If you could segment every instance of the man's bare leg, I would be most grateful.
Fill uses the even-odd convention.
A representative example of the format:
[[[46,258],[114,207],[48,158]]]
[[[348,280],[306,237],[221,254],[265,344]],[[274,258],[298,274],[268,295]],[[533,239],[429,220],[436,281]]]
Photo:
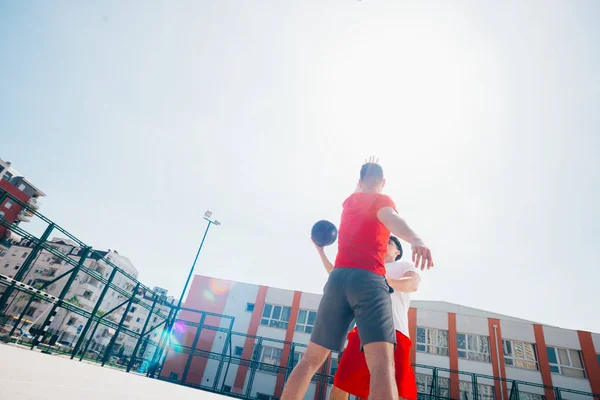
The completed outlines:
[[[281,400],[302,400],[308,389],[311,379],[322,365],[330,354],[330,350],[312,342],[309,342],[307,349],[302,358],[291,373],[283,390]]]
[[[329,400],[348,400],[349,394],[341,389],[336,387],[337,386],[333,386],[331,391],[330,393]]]
[[[385,342],[378,342],[374,343],[370,343],[364,346],[364,352],[370,373],[370,394],[369,398],[373,400],[398,400],[398,392],[395,379],[394,358],[394,344]]]

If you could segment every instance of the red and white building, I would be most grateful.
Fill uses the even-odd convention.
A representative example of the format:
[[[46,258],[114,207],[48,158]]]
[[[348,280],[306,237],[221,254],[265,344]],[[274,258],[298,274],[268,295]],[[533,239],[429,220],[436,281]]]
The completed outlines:
[[[600,334],[560,328],[445,302],[431,301],[413,301],[409,314],[410,334],[413,344],[410,358],[416,365],[419,392],[428,392],[434,366],[438,368],[440,395],[456,399],[473,398],[472,373],[479,374],[477,380],[478,397],[484,399],[509,400],[511,385],[492,378],[497,377],[520,381],[517,385],[521,400],[556,400],[556,392],[541,385],[566,389],[560,392],[561,399],[593,399],[589,396],[568,390],[600,394]],[[282,342],[308,343],[321,295],[229,281],[203,276],[195,276],[183,307],[234,317],[231,353],[235,356],[277,366],[287,366],[290,355],[290,346]],[[260,399],[279,398],[284,384],[285,375],[262,367],[250,379],[248,366],[230,363],[226,377],[221,370],[217,387],[237,393],[244,393],[252,379],[250,395]],[[220,361],[202,356],[193,356],[184,384],[212,386]],[[160,377],[181,381],[189,356],[172,350],[168,353]],[[201,332],[195,348],[220,354],[223,350],[227,334],[205,329]],[[192,327],[184,327],[174,334],[180,345],[192,346],[197,329]],[[208,325],[228,327],[228,318],[209,317],[203,322]],[[306,399],[316,398],[315,393],[322,392],[316,383],[311,383]],[[199,322],[199,314],[183,312],[180,319]],[[335,372],[337,361],[335,353],[328,362],[329,372]],[[294,362],[298,360],[305,348],[294,345]],[[255,346],[259,339],[254,337],[262,337],[261,346]]]
[[[0,217],[12,223],[29,222],[33,213],[25,209],[17,202],[13,199],[2,196],[4,190],[19,200],[30,205],[34,209],[39,208],[38,199],[45,196],[45,194],[14,169],[11,167],[11,163],[0,159]],[[0,252],[2,249],[2,240],[5,236],[7,229],[0,225]]]

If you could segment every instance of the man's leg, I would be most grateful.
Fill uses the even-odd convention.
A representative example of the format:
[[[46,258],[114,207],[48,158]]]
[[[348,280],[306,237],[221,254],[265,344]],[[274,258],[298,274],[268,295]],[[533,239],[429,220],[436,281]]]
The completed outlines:
[[[331,390],[329,398],[329,400],[348,400],[349,394],[341,389],[338,388],[334,385]]]
[[[289,377],[282,393],[281,400],[291,400],[302,399],[308,388],[312,378],[325,361],[330,353],[330,350],[312,342],[309,342],[307,349],[302,358],[292,372]]]
[[[348,328],[353,317],[353,313],[348,303],[344,292],[346,271],[337,269],[330,274],[317,311],[317,317],[313,329],[308,347],[302,358],[290,375],[282,393],[281,400],[302,400],[307,390],[311,379],[317,371],[323,364],[331,351],[340,351],[343,346]]]
[[[393,321],[393,314],[390,294],[391,290],[384,277],[365,270],[356,270],[349,280],[349,301],[354,310],[357,327],[370,375],[370,399],[377,400],[398,400],[398,391],[396,386],[394,368],[394,346],[396,342],[396,332]]]
[[[386,342],[376,342],[365,344],[363,348],[370,374],[370,394],[369,398],[374,400],[381,399],[398,399],[398,391],[395,379],[394,356],[394,344]]]

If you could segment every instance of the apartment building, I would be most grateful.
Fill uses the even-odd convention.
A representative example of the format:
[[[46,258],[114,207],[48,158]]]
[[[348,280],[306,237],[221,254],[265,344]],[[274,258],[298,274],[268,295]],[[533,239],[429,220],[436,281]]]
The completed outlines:
[[[42,250],[22,280],[26,284],[39,287],[55,279],[74,267],[48,251]],[[66,300],[88,311],[92,311],[101,293],[104,286],[101,282],[84,272],[80,272],[67,293]],[[89,255],[83,264],[108,279],[113,268],[104,262],[105,259],[116,265],[134,278],[138,278],[138,271],[127,257],[120,255],[116,250],[97,251]],[[85,318],[62,309],[53,320],[49,328],[61,332],[58,341],[66,345],[71,345],[76,342],[78,336],[86,322]],[[34,244],[26,240],[12,241],[0,259],[0,273],[12,277],[16,274],[31,251]],[[35,299],[24,316],[33,326],[43,323],[51,304]],[[82,249],[70,240],[62,238],[53,238],[51,242],[53,247],[76,262],[80,260]],[[138,305],[133,305],[126,318],[124,326],[139,333],[149,312]],[[125,301],[125,297],[110,288],[104,298],[99,309],[103,314]],[[29,296],[17,293],[11,297],[7,311],[8,315],[19,315],[26,306]],[[93,338],[94,346],[106,346],[115,332],[107,327],[100,327]],[[114,284],[129,292],[133,290],[135,283],[118,272],[113,279]],[[66,276],[44,289],[51,294],[58,296],[68,280]],[[127,335],[121,335],[116,342],[125,346],[127,351],[133,349],[135,341]],[[114,322],[119,322],[124,312],[123,306],[106,317]],[[144,303],[150,301],[143,298]]]
[[[11,163],[0,159],[0,218],[12,223],[29,222],[33,213],[25,209],[17,202],[5,194],[9,194],[21,201],[28,204],[36,211],[39,207],[38,199],[46,195],[36,187],[17,171],[11,167]],[[6,227],[0,226],[0,254],[5,248],[5,240],[3,240],[7,231]]]
[[[427,393],[431,387],[433,368],[441,368],[437,375],[441,396],[472,399],[474,392],[470,373],[481,374],[477,381],[477,397],[485,400],[508,399],[511,387],[501,381],[482,377],[497,377],[521,381],[518,387],[521,400],[556,400],[554,391],[537,385],[543,385],[584,392],[600,393],[600,334],[561,328],[441,301],[413,301],[409,315],[410,333],[413,343],[411,359],[417,365],[416,369],[419,392]],[[191,357],[171,349],[161,372],[163,378],[181,381],[184,375],[186,384],[211,386],[218,375],[218,386],[236,393],[244,393],[252,380],[251,395],[263,399],[280,398],[285,375],[268,366],[287,366],[291,355],[293,364],[301,358],[310,337],[321,295],[229,281],[196,275],[183,307],[213,312],[227,317],[214,319],[209,323],[226,328],[230,316],[234,318],[231,348],[227,350],[227,334],[203,329],[198,339],[196,327],[184,327],[177,332],[174,341],[189,347],[195,340],[197,344],[195,348],[216,353],[231,351],[234,356],[258,361],[264,364],[250,377],[248,365],[231,363],[224,374],[222,365],[217,376],[220,360],[198,356]],[[317,382],[313,382],[305,399],[313,399],[322,389]],[[562,393],[561,398],[571,400],[592,398],[578,393]],[[327,363],[328,372],[334,373],[337,367],[337,353]],[[182,319],[197,322],[199,316],[183,312]],[[443,369],[462,372],[451,374]],[[283,342],[294,342],[293,347]]]

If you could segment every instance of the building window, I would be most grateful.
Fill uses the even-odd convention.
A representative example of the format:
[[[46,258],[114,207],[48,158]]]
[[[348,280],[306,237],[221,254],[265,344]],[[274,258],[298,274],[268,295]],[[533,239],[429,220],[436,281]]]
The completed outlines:
[[[26,258],[29,254],[29,252],[24,252],[21,258]]]
[[[254,303],[247,303],[246,308],[246,312],[253,312],[254,310]]]
[[[537,370],[538,368],[535,345],[533,344],[519,341],[507,340],[503,340],[503,349],[505,364],[513,367],[532,370]]]
[[[583,365],[580,351],[576,350],[551,347],[546,347],[550,366],[551,373],[559,374],[570,377],[585,378],[585,371]]]
[[[130,310],[131,313],[136,313],[134,312],[138,309],[134,306],[132,306]]]
[[[25,316],[27,316],[32,317],[37,310],[36,308],[32,307],[30,307],[25,314]]]
[[[545,396],[538,394],[537,394],[526,392],[519,391],[519,399],[522,400],[544,400],[545,398]]]
[[[448,356],[448,331],[438,329],[417,327],[417,338],[416,351],[445,356]]]
[[[307,310],[299,310],[297,323],[295,331],[300,332],[311,333],[313,329],[316,316],[316,312]]]
[[[477,400],[494,400],[494,387],[489,385],[477,384]],[[461,399],[467,399],[471,400],[474,399],[473,386],[471,382],[465,381],[460,381],[459,386]]]
[[[433,380],[433,376],[419,373],[416,374],[417,387],[418,393],[429,394],[437,395],[442,398],[450,398],[449,387],[449,379],[442,377],[437,376],[437,381],[435,386]]]
[[[277,400],[274,396],[266,395],[268,394],[258,393],[257,391],[256,396],[257,400]]]
[[[338,369],[339,360],[336,358],[332,357],[330,366],[329,375],[334,376]]]
[[[491,361],[489,341],[489,336],[484,336],[469,334],[464,334],[458,333],[457,337],[458,357],[469,360],[490,363]]]
[[[234,350],[234,355],[237,357],[241,357],[243,354],[243,347],[239,346],[236,346]]]
[[[7,263],[4,265],[4,268],[8,268],[10,265],[11,264]]]
[[[259,368],[264,371],[268,372],[277,373],[281,361],[282,355],[282,349],[272,347],[268,346],[263,346],[262,350],[262,354],[260,359],[262,364]]]
[[[10,209],[14,203],[10,200],[7,200],[5,204],[4,203],[4,207],[7,209]]]
[[[18,190],[23,191],[26,189],[26,185],[22,183],[18,186]]]
[[[287,329],[291,311],[291,307],[280,306],[269,304],[265,304],[261,320],[261,325],[273,327],[283,329]]]
[[[16,270],[18,270],[20,267],[20,265],[17,265],[13,268]]]
[[[5,212],[1,211],[0,212],[0,218],[4,218],[5,214]]]
[[[303,353],[301,352],[295,351],[293,355],[292,366],[293,369],[303,357]]]

